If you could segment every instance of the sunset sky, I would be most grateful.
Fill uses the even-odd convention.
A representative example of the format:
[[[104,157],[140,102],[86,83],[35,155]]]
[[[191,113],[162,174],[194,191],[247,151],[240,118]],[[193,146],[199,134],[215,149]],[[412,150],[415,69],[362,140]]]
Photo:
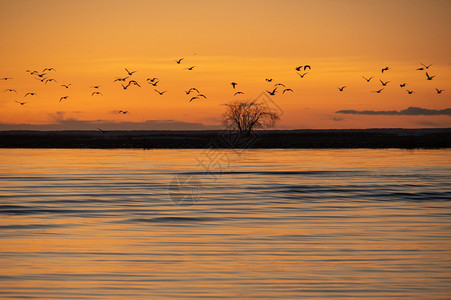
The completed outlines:
[[[128,1],[104,0],[53,1],[15,0],[0,0],[0,78],[13,78],[0,81],[0,129],[94,129],[213,129],[220,128],[223,104],[235,100],[252,100],[272,89],[275,83],[281,83],[295,92],[282,94],[282,87],[275,96],[261,98],[283,115],[276,129],[332,128],[393,128],[451,127],[451,116],[436,114],[436,110],[451,108],[451,0],[341,0],[217,1],[213,0],[171,1],[134,0]],[[410,107],[426,108],[431,115],[361,114],[357,111],[403,111]],[[114,78],[128,76],[124,68],[138,71],[129,78],[137,81],[142,87],[131,86],[125,91]],[[45,84],[25,71],[56,68],[45,76],[58,81]],[[194,94],[186,95],[185,91],[194,86],[208,98],[188,102]],[[297,74],[295,67],[308,64],[312,67],[303,79]],[[426,71],[435,78],[428,81],[420,63],[431,65]],[[155,88],[145,80],[156,76],[160,81]],[[390,81],[380,94],[372,92],[383,88],[379,80]],[[100,85],[101,95],[92,95],[95,85]],[[356,110],[353,114],[336,113],[342,110]],[[153,90],[168,91],[160,96]],[[382,74],[381,69],[388,66],[390,70]],[[375,77],[368,83],[362,77]],[[36,92],[35,96],[23,96],[29,92]],[[129,114],[119,114],[118,110],[127,110]],[[235,91],[230,82],[238,82]],[[68,90],[60,85],[70,83]],[[184,57],[180,65],[174,61]],[[445,90],[439,95],[435,89]],[[240,90],[244,95],[233,95]],[[70,97],[59,102],[64,95]],[[346,86],[342,93],[337,89]],[[191,71],[185,68],[195,66]],[[21,105],[15,101],[28,103]],[[17,93],[5,90],[14,89]]]

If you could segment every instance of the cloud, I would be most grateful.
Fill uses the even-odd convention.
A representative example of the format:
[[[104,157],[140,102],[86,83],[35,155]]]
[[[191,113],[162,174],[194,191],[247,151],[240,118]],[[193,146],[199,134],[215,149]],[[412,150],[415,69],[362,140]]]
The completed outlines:
[[[202,130],[219,129],[219,126],[208,126],[201,123],[195,123],[172,120],[148,120],[141,122],[115,122],[102,120],[94,121],[90,121],[71,119],[64,119],[64,113],[58,113],[53,116],[54,123],[48,124],[14,124],[0,123],[0,130],[78,130],[97,130],[97,128],[101,128],[103,130]]]
[[[344,110],[336,111],[336,113],[345,114],[351,114],[374,115],[397,115],[420,116],[443,115],[451,116],[451,108],[448,108],[440,110],[427,109],[418,107],[410,107],[404,110],[396,111],[377,111],[365,110],[361,111],[353,110]]]
[[[337,122],[342,121],[344,121],[344,118],[337,117],[333,117],[332,120]]]

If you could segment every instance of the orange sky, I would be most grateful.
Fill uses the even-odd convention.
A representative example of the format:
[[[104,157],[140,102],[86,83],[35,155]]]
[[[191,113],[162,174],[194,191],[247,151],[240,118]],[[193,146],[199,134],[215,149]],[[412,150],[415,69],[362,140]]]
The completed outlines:
[[[6,81],[0,79],[0,129],[24,128],[16,124],[58,124],[58,128],[85,129],[125,121],[124,129],[131,129],[134,123],[146,122],[147,129],[218,128],[225,103],[235,99],[253,99],[279,81],[295,93],[276,94],[271,100],[283,114],[277,129],[315,128],[434,127],[451,127],[451,117],[446,115],[424,116],[337,114],[338,110],[400,111],[412,106],[435,110],[451,108],[451,0],[417,0],[379,1],[366,0],[276,1],[138,1],[95,0],[85,1],[8,1],[0,0],[0,77],[14,78]],[[57,72],[49,72],[46,77],[56,79],[58,83],[43,84],[24,71],[41,70],[53,66]],[[138,71],[130,78],[139,82],[142,87],[132,86],[126,90],[112,80],[127,75],[124,68]],[[185,91],[191,87],[197,87],[208,98],[191,102]],[[146,81],[147,77],[159,77],[158,90],[167,92],[160,97]],[[312,68],[303,79],[298,76],[294,68],[308,63]],[[421,63],[433,64],[427,71],[436,78],[428,82],[424,71],[417,71]],[[380,95],[372,92],[382,87],[378,79],[390,82]],[[93,85],[101,85],[102,95],[91,96]],[[243,91],[245,95],[235,96],[231,81],[237,82],[236,91]],[[379,70],[387,65],[392,69],[383,74]],[[130,111],[127,115],[117,114],[120,109]],[[361,76],[374,77],[369,84]],[[173,60],[185,57],[180,66]],[[398,87],[401,82],[407,82],[406,89]],[[71,82],[69,90],[59,86]],[[37,96],[23,96],[28,92],[36,92]],[[339,92],[337,87],[346,85],[345,91]],[[436,88],[446,90],[441,94],[435,93]],[[274,78],[272,83],[265,82],[265,78]],[[58,101],[63,96],[69,96],[68,100]],[[23,107],[14,101],[27,102]],[[10,88],[19,92],[2,92]],[[190,66],[197,66],[191,71],[185,70]],[[410,96],[405,89],[415,91]]]

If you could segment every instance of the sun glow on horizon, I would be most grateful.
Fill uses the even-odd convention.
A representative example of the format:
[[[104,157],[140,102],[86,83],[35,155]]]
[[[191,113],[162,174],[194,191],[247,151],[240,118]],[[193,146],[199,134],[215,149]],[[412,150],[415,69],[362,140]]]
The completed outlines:
[[[50,124],[68,120],[96,123],[101,122],[121,123],[172,120],[181,124],[201,123],[204,128],[218,128],[223,110],[221,105],[236,99],[253,99],[263,92],[273,90],[275,83],[281,83],[294,91],[283,93],[281,87],[272,99],[283,109],[284,115],[277,128],[284,129],[307,128],[432,127],[451,127],[450,116],[373,116],[336,114],[341,110],[397,111],[415,107],[437,110],[451,107],[451,42],[444,38],[451,27],[451,22],[447,17],[451,4],[443,0],[410,2],[407,15],[401,1],[394,4],[388,1],[374,2],[347,1],[342,5],[326,0],[313,4],[306,1],[282,1],[279,5],[268,1],[221,2],[195,1],[191,7],[182,1],[157,2],[137,0],[126,6],[117,1],[98,1],[70,2],[69,8],[57,1],[32,2],[0,1],[2,22],[0,55],[5,58],[0,65],[0,76],[14,79],[0,81],[0,107],[3,112],[1,124]],[[27,73],[27,69],[40,71],[51,66],[57,71],[49,71],[46,76],[58,81],[43,83]],[[116,78],[128,76],[125,68],[138,71],[127,79],[136,80],[142,87],[133,85],[124,90],[120,82],[113,82]],[[208,98],[189,101],[192,96],[184,92],[194,86]],[[308,64],[312,67],[303,78],[298,75],[294,67]],[[150,85],[145,79],[159,77],[157,86]],[[372,92],[382,88],[380,81],[390,81],[380,94]],[[421,63],[432,64],[428,70],[419,70]],[[432,80],[426,80],[425,71],[437,76]],[[101,94],[94,94],[94,85],[99,85]],[[130,111],[128,115],[118,114],[119,109]],[[390,70],[384,73],[379,70],[390,65]],[[374,77],[367,83],[361,76]],[[36,92],[36,96],[23,96],[29,92]],[[234,90],[230,82],[239,83]],[[378,15],[383,13],[384,21],[379,20]],[[174,61],[183,57],[180,65]],[[398,86],[406,81],[405,89]],[[60,85],[71,83],[67,89]],[[435,89],[445,90],[439,95]],[[13,88],[17,93],[5,91]],[[346,86],[342,93],[337,89]],[[239,91],[245,94],[233,96]],[[408,95],[407,89],[415,91]],[[155,91],[165,92],[162,96]],[[193,70],[185,69],[195,65]]]

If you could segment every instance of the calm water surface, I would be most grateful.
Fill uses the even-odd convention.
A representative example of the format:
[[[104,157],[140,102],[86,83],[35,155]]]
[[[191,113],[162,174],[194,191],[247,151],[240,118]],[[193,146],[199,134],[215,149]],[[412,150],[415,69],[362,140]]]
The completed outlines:
[[[251,150],[238,153],[232,150],[116,150],[0,149],[0,299],[67,299],[263,299],[451,299],[451,150]]]

